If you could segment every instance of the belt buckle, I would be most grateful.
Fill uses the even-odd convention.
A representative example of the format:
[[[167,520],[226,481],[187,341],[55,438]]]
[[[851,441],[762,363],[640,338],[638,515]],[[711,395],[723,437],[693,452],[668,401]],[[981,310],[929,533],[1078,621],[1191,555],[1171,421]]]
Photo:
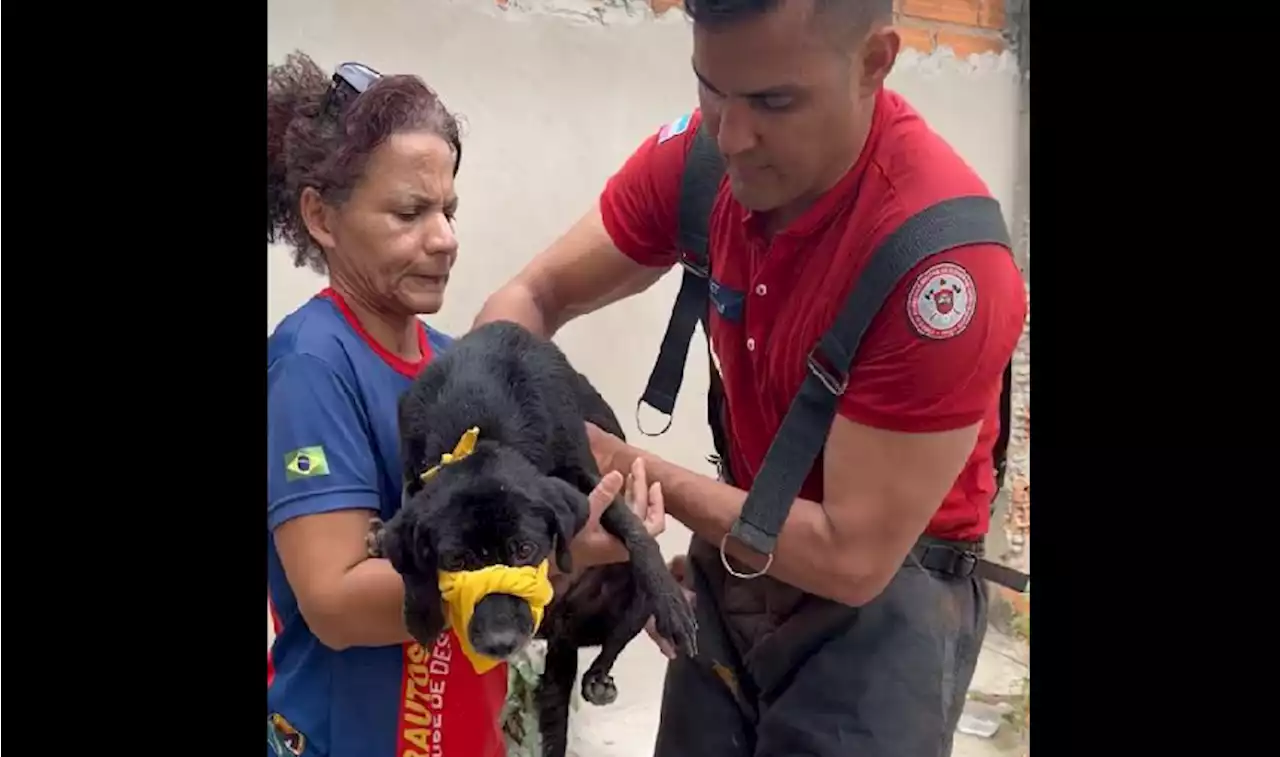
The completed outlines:
[[[976,572],[979,559],[977,555],[967,551],[955,550],[956,559],[955,563],[956,567],[955,573],[957,577],[964,578],[969,578]]]
[[[932,543],[925,545],[919,557],[920,564],[923,568],[948,574],[953,577],[960,578],[967,578],[973,576],[977,569],[979,558],[975,553],[945,544]],[[937,562],[931,559],[931,554],[940,553],[944,556]]]

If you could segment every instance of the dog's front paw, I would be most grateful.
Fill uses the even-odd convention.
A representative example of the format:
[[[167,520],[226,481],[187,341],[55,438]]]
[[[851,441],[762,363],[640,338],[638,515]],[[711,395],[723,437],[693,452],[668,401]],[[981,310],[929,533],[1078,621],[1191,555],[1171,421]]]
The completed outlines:
[[[384,523],[380,518],[370,518],[369,529],[366,535],[366,543],[367,555],[371,558],[380,558],[385,556],[382,547],[382,537],[385,527]]]
[[[690,658],[697,655],[697,623],[695,613],[691,603],[686,597],[684,592],[677,586],[674,591],[665,591],[654,598],[654,626],[659,636],[668,641]]]
[[[582,677],[581,691],[584,699],[594,705],[601,706],[612,704],[617,699],[617,689],[612,677],[603,671],[589,669]]]

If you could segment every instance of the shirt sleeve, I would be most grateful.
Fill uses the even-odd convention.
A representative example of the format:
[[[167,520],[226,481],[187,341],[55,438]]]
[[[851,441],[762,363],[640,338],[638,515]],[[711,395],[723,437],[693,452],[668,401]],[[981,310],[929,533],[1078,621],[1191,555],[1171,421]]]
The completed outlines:
[[[695,111],[666,124],[642,142],[623,165],[607,182],[599,201],[604,226],[618,249],[641,265],[666,268],[678,262],[676,243],[680,189],[685,162],[700,123],[700,112]]]
[[[839,409],[843,416],[858,423],[887,430],[918,433],[952,430],[972,425],[986,418],[1000,394],[1004,369],[1011,358],[1022,331],[1028,307],[1023,280],[1006,247],[983,245],[964,246],[930,258],[906,275],[868,328]]]
[[[280,359],[268,372],[268,422],[267,435],[268,527],[272,530],[295,517],[347,509],[379,510],[378,467],[363,410],[354,390],[323,360],[307,354],[293,354]]]

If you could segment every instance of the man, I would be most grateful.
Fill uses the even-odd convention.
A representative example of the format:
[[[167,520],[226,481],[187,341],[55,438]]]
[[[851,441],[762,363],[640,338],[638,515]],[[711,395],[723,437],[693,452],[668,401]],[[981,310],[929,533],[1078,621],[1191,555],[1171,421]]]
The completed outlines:
[[[943,250],[910,269],[891,292],[863,335],[821,454],[802,486],[768,556],[728,535],[805,376],[807,353],[832,324],[878,246],[911,216],[946,199],[990,195],[982,181],[902,98],[882,87],[900,47],[889,0],[686,0],[694,25],[694,66],[701,108],[647,138],[603,189],[598,205],[487,302],[477,322],[508,318],[550,337],[569,320],[645,290],[676,264],[682,170],[700,129],[714,140],[727,172],[709,215],[710,341],[724,387],[720,423],[726,443],[721,482],[692,472],[598,432],[591,439],[604,468],[624,470],[639,455],[663,488],[667,511],[694,531],[688,564],[696,579],[700,648],[717,633],[724,648],[669,663],[656,755],[660,757],[780,757],[784,755],[906,757],[947,755],[985,632],[986,583],[971,571],[932,569],[916,558],[930,544],[972,557],[980,553],[995,488],[992,459],[1002,381],[1026,315],[1025,289],[1006,246],[970,243]]]

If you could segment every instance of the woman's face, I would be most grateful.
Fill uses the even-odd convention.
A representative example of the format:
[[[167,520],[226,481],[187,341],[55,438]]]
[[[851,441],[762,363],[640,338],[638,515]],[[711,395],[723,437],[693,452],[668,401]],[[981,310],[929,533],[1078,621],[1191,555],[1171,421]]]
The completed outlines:
[[[418,314],[436,313],[441,307],[450,270],[456,260],[457,242],[452,224],[457,205],[453,176],[453,153],[447,142],[430,132],[409,132],[393,135],[371,154],[363,174],[346,201],[337,207],[325,206],[322,214],[328,237],[313,234],[326,250],[330,273],[380,310]]]

